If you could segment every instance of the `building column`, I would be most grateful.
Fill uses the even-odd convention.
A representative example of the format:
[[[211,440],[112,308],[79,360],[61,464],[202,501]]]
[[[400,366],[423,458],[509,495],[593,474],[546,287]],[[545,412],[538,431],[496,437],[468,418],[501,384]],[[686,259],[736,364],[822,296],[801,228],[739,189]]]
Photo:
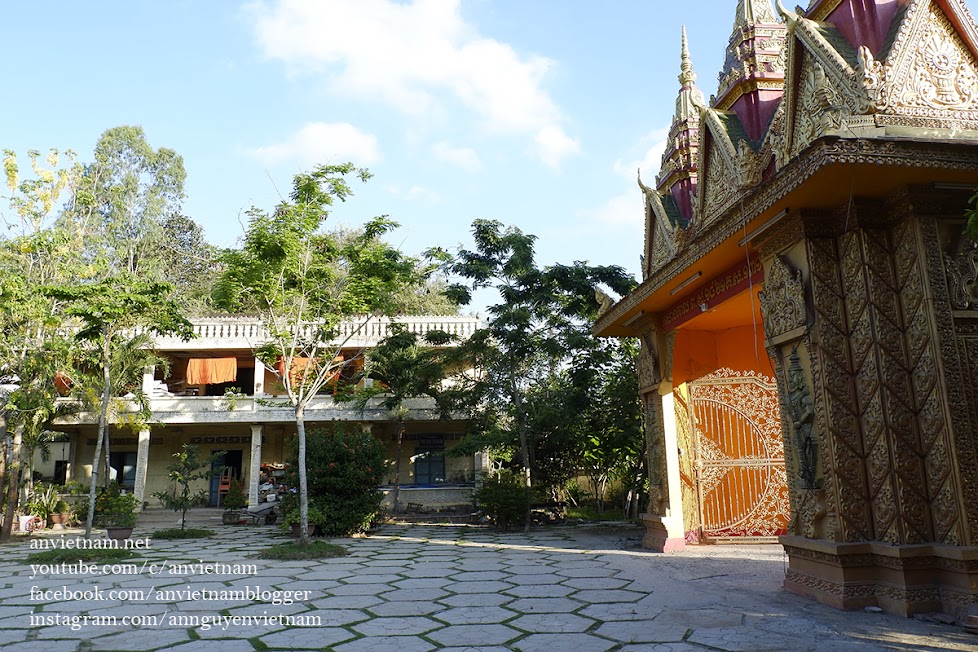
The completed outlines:
[[[650,463],[650,481],[652,492],[648,513],[642,516],[646,531],[642,544],[644,548],[659,552],[670,552],[684,549],[685,542],[677,431],[675,419],[675,407],[673,394],[671,390],[662,396],[657,390],[646,395],[647,422]]]
[[[265,366],[263,362],[256,357],[254,360],[254,365],[253,396],[257,398],[264,396],[264,386]]]
[[[259,485],[262,449],[263,427],[261,424],[251,425],[251,452],[249,478],[249,506],[257,506],[259,503]]]
[[[144,366],[141,387],[143,393],[148,396],[151,394],[151,391],[155,381],[155,373],[156,367],[153,365]]]
[[[137,509],[141,511],[145,498],[145,492],[148,464],[148,459],[150,444],[150,437],[151,433],[149,428],[143,428],[139,430],[138,438],[138,442],[136,468],[134,492],[137,503]]]

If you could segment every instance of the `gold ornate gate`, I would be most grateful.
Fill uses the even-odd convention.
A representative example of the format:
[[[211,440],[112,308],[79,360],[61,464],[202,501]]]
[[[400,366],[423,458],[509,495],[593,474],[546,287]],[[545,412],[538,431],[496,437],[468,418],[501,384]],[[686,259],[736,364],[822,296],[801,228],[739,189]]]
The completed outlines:
[[[705,541],[767,542],[786,532],[790,514],[780,415],[776,386],[773,380],[760,374],[722,369],[689,384],[689,406],[694,442],[694,463],[700,527]]]

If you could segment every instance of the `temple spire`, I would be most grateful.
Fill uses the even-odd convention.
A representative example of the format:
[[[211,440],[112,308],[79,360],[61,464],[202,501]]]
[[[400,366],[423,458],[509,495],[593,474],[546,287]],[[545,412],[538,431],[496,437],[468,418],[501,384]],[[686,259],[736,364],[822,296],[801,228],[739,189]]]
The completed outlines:
[[[683,87],[692,86],[696,80],[696,75],[694,71],[688,47],[686,29],[683,24],[682,29],[681,72],[679,78],[680,83]]]
[[[737,34],[742,29],[752,26],[758,23],[773,24],[778,22],[775,14],[772,8],[770,0],[739,0],[735,15],[735,20],[732,33]]]

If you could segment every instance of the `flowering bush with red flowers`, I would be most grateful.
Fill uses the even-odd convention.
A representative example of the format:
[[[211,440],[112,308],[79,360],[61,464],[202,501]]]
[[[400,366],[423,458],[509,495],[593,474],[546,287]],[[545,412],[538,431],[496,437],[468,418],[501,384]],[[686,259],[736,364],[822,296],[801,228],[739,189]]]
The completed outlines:
[[[315,506],[323,516],[317,524],[324,536],[342,536],[364,531],[379,514],[382,494],[376,489],[386,467],[383,445],[378,439],[356,427],[335,426],[331,428],[314,429],[307,432],[307,447],[306,460],[310,507]],[[290,455],[287,480],[290,486],[298,487],[298,458],[295,440]],[[298,505],[298,494],[290,494],[283,503],[283,510]]]

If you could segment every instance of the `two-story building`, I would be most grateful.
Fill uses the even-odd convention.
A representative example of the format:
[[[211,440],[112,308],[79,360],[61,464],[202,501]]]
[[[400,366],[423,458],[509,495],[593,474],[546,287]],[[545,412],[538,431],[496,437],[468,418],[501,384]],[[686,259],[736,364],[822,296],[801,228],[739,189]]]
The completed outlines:
[[[157,505],[151,493],[169,488],[166,467],[183,444],[198,444],[204,454],[225,450],[222,465],[246,484],[251,504],[257,503],[259,479],[263,471],[271,477],[283,475],[291,439],[296,435],[295,415],[274,372],[255,356],[256,349],[267,339],[265,329],[258,318],[230,316],[192,319],[196,337],[186,342],[176,337],[155,337],[154,349],[169,360],[169,370],[147,368],[142,389],[149,399],[152,416],[146,427],[132,427],[123,409],[111,419],[110,436],[109,477],[135,493],[142,504]],[[471,502],[471,487],[481,466],[481,457],[444,455],[465,436],[465,420],[440,420],[431,399],[419,398],[408,401],[411,412],[403,438],[401,468],[402,502],[417,502],[433,509]],[[51,460],[36,467],[45,476],[58,481],[90,481],[97,435],[98,414],[83,412],[61,420],[55,428],[65,436],[50,446]],[[392,469],[396,446],[389,414],[377,403],[362,412],[349,403],[337,402],[329,391],[313,399],[304,412],[307,429],[343,422],[366,429],[386,443]],[[364,354],[388,335],[391,322],[385,318],[372,318],[367,322],[343,324],[336,340],[343,343],[340,354],[350,363],[344,367],[344,375],[362,367]],[[481,325],[477,317],[410,316],[396,319],[411,332],[444,331],[465,340]],[[218,480],[215,476],[210,485],[211,505],[218,505]],[[381,485],[390,485],[394,480],[391,472]]]

